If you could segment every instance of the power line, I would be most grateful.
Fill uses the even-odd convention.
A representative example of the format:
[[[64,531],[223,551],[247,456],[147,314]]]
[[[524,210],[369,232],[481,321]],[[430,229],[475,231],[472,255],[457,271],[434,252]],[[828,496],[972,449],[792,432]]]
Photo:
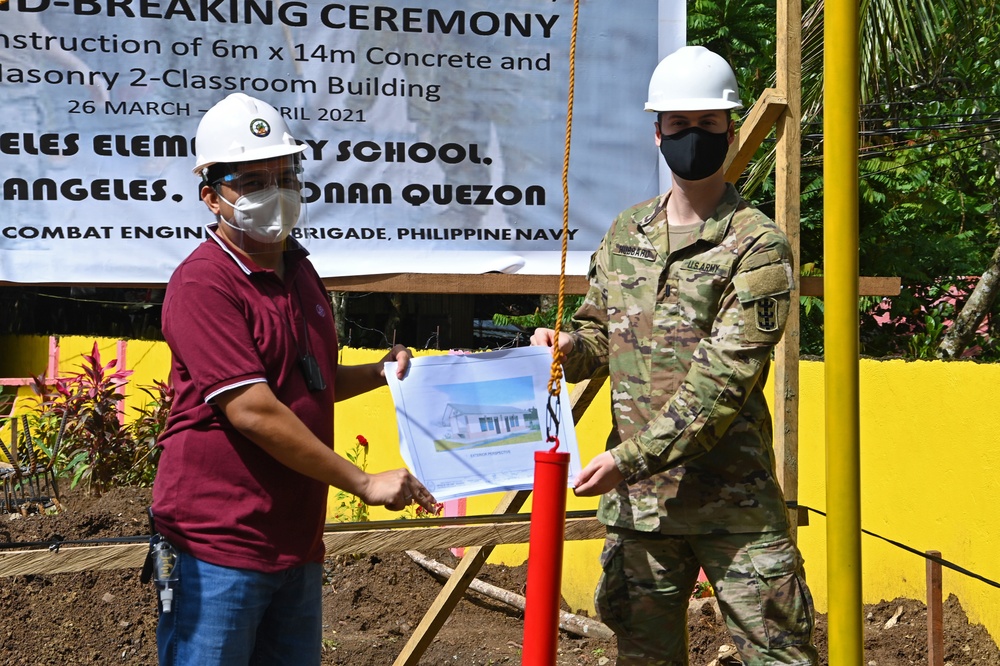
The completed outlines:
[[[996,588],[1000,588],[1000,582],[994,581],[979,574],[953,563],[938,556],[934,556],[897,541],[862,528],[860,531],[864,534],[877,538],[908,552],[912,553],[939,564],[962,574],[978,580]],[[793,502],[788,502],[789,506],[805,509],[809,511],[825,517],[828,515],[825,512],[803,505]]]
[[[960,147],[923,158],[913,160],[885,169],[877,171],[870,171],[859,174],[859,179],[867,178],[894,171],[907,168],[917,163],[938,159],[943,156],[959,152],[971,148],[978,147],[990,141],[990,139],[983,139],[973,145]],[[800,197],[824,190],[824,185],[820,184],[800,192]],[[803,160],[803,165],[810,165],[814,166],[822,162],[822,156]],[[870,154],[866,155],[859,155],[859,159],[872,159],[883,156],[879,154]],[[775,198],[767,201],[762,201],[757,204],[758,207],[776,204]],[[898,150],[905,150],[905,147]]]
[[[910,114],[902,116],[888,115],[858,115],[861,123],[888,122],[898,124],[905,124],[917,121],[944,119],[965,119],[965,121],[974,122],[981,119],[989,120],[997,118],[999,112],[994,109],[985,111],[981,110],[961,112],[954,112],[930,114]],[[822,123],[820,116],[815,116],[803,122],[807,125],[817,125]]]
[[[161,306],[162,303],[150,300],[111,301],[107,300],[80,298],[79,297],[67,296],[39,292],[34,295],[39,297],[76,303],[102,305],[123,306]]]
[[[931,132],[952,131],[964,131],[986,127],[987,128],[994,126],[1000,127],[1000,116],[987,120],[963,123],[954,123],[912,127],[886,127],[874,129],[859,129],[858,135],[864,137],[870,137],[889,136],[905,134],[919,134]],[[823,136],[822,132],[804,133],[803,138],[817,139]]]

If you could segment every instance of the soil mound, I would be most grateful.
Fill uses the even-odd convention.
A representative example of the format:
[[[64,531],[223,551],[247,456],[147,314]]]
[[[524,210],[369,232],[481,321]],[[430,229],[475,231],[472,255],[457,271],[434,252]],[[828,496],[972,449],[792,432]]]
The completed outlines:
[[[123,570],[9,577],[0,580],[0,647],[5,663],[14,665],[115,664],[155,664],[156,603],[152,585],[140,584],[138,570]],[[440,590],[443,580],[418,566],[404,552],[332,557],[326,561],[324,595],[324,665],[383,666],[393,663]],[[63,511],[57,514],[0,515],[0,543],[42,543],[148,535],[145,511],[150,499],[150,489],[117,488],[96,499],[73,490],[63,497]],[[519,664],[524,615],[510,606],[470,591],[455,609],[422,658],[420,664]],[[905,666],[927,662],[926,609],[922,601],[897,599],[865,607],[865,662],[870,666]],[[951,666],[1000,665],[1000,651],[982,626],[970,625],[958,599],[951,595],[944,605],[945,662]],[[703,666],[714,660],[729,637],[709,603],[690,614],[691,664]],[[616,654],[615,642],[560,634],[558,666],[614,664]],[[479,577],[484,582],[523,595],[527,567],[485,566]],[[825,615],[818,615],[816,641],[826,665],[827,639]],[[459,561],[448,551],[424,553],[451,568]]]

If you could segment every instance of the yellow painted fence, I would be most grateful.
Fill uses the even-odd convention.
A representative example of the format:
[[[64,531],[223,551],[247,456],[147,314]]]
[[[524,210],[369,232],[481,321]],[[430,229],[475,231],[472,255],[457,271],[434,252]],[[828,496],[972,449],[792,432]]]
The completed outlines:
[[[860,367],[862,486],[862,527],[920,551],[939,550],[944,558],[993,581],[1000,581],[1000,480],[1000,410],[993,395],[1000,382],[1000,366],[960,362],[916,362],[863,360]],[[825,513],[827,506],[825,463],[823,363],[803,360],[800,367],[799,503]],[[369,471],[402,466],[390,393],[384,389],[336,405],[336,447],[342,451],[352,446],[358,433],[370,441]],[[871,536],[862,537],[864,603],[903,597],[926,600],[925,559]],[[169,352],[162,343],[99,339],[98,345],[105,364],[124,350],[125,366],[134,371],[126,402],[127,414],[148,398],[137,387],[168,378]],[[984,625],[995,640],[1000,639],[1000,589],[947,568],[943,572],[944,595],[956,594],[972,622]],[[593,611],[592,592],[598,576],[599,541],[567,542],[564,553],[563,594],[571,608]],[[49,338],[0,337],[0,378],[23,378],[45,373],[51,355]],[[825,518],[811,512],[809,525],[799,529],[799,542],[806,559],[807,574],[819,611],[827,611]],[[584,462],[601,450],[609,427],[607,386],[576,428]],[[62,376],[79,370],[81,353],[90,353],[94,338],[59,339],[57,369]],[[497,547],[490,561],[519,564],[528,556],[526,545]],[[491,513],[501,494],[470,497],[465,508],[468,515]],[[383,351],[344,349],[341,361],[348,365],[380,359]],[[8,383],[4,392],[18,391],[17,410],[30,406],[30,390]],[[569,494],[567,510],[594,509],[597,501],[579,499]],[[392,518],[390,512],[373,508],[372,520]]]

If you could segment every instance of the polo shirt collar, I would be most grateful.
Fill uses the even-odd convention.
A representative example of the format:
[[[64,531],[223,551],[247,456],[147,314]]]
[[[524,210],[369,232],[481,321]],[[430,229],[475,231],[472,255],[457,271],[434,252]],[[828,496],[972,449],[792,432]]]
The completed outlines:
[[[234,262],[247,276],[255,273],[270,273],[271,271],[263,268],[237,254],[233,249],[217,232],[219,223],[206,225],[206,230],[209,236]],[[294,238],[290,237],[286,239],[284,254],[286,261],[286,271],[296,265],[310,253]]]

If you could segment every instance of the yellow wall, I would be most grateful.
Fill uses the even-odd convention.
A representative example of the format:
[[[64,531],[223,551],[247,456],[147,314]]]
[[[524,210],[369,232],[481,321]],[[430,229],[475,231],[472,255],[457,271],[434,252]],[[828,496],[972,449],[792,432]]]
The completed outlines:
[[[1000,380],[1000,365],[983,365],[966,362],[918,362],[862,360],[860,370],[862,528],[922,551],[940,550],[943,558],[994,581],[1000,581],[1000,531],[995,527],[1000,516],[1000,413],[994,395]],[[800,368],[800,464],[799,503],[826,512],[823,364],[805,361]],[[926,600],[925,559],[867,535],[862,538],[863,595],[865,603],[898,597]],[[955,593],[972,622],[984,624],[995,640],[1000,639],[1000,589],[946,568],[942,571],[944,595]],[[812,514],[810,526],[799,529],[810,584],[820,610],[827,609],[826,518]]]
[[[38,376],[45,373],[48,362],[48,352],[49,338],[39,336],[0,336],[0,348],[3,352],[0,356],[0,377],[11,378]]]
[[[154,381],[166,382],[169,377],[170,352],[166,345],[160,342],[128,341],[124,363],[125,368],[134,371],[125,390],[125,410],[127,418],[132,416],[135,408],[145,404],[152,399],[140,388],[152,386]],[[11,378],[25,378],[45,375],[49,360],[49,338],[42,336],[1,336],[0,343],[0,377]],[[63,337],[58,340],[59,348],[58,374],[62,377],[81,372],[82,354],[91,354],[96,338],[76,337]],[[118,358],[118,341],[100,337],[97,341],[102,367]],[[16,414],[36,404],[33,391],[27,385],[17,389]],[[6,442],[7,432],[6,427],[1,435]],[[120,369],[124,364],[117,363],[115,369]]]
[[[996,442],[1000,427],[1000,412],[993,397],[1000,380],[1000,366],[966,363],[879,361],[861,362],[862,525],[865,529],[920,550],[940,550],[944,558],[994,581],[1000,580],[1000,530],[994,529],[1000,516],[1000,449]],[[337,404],[335,445],[342,452],[352,446],[360,433],[370,442],[368,471],[378,471],[402,466],[391,397],[385,389]],[[826,512],[823,363],[803,362],[800,369],[800,440],[799,503]],[[925,560],[875,538],[863,536],[863,587],[865,603],[902,597],[925,600]],[[571,608],[593,611],[592,594],[598,575],[599,541],[565,543],[563,594]],[[1000,638],[1000,590],[946,568],[943,575],[944,595],[956,594],[973,623],[982,623],[995,639]],[[819,610],[827,611],[826,518],[810,513],[810,525],[799,528],[799,541],[806,559],[807,575]],[[2,377],[42,373],[47,361],[47,338],[0,339]],[[127,365],[135,371],[132,387],[166,379],[170,356],[164,344],[133,341],[128,344]],[[609,427],[607,386],[575,429],[584,462],[601,451]],[[74,355],[91,352],[93,338],[62,338],[60,372],[76,372],[80,359]],[[527,555],[527,545],[497,547],[490,561],[520,565]],[[469,515],[491,513],[503,494],[469,497],[466,508]],[[379,360],[384,351],[346,349],[341,362],[351,365]],[[596,499],[579,499],[568,493],[567,510],[596,509]],[[99,345],[104,363],[116,356],[116,341],[100,339]],[[374,507],[370,518],[378,521],[396,515]],[[138,399],[130,386],[129,404]]]

